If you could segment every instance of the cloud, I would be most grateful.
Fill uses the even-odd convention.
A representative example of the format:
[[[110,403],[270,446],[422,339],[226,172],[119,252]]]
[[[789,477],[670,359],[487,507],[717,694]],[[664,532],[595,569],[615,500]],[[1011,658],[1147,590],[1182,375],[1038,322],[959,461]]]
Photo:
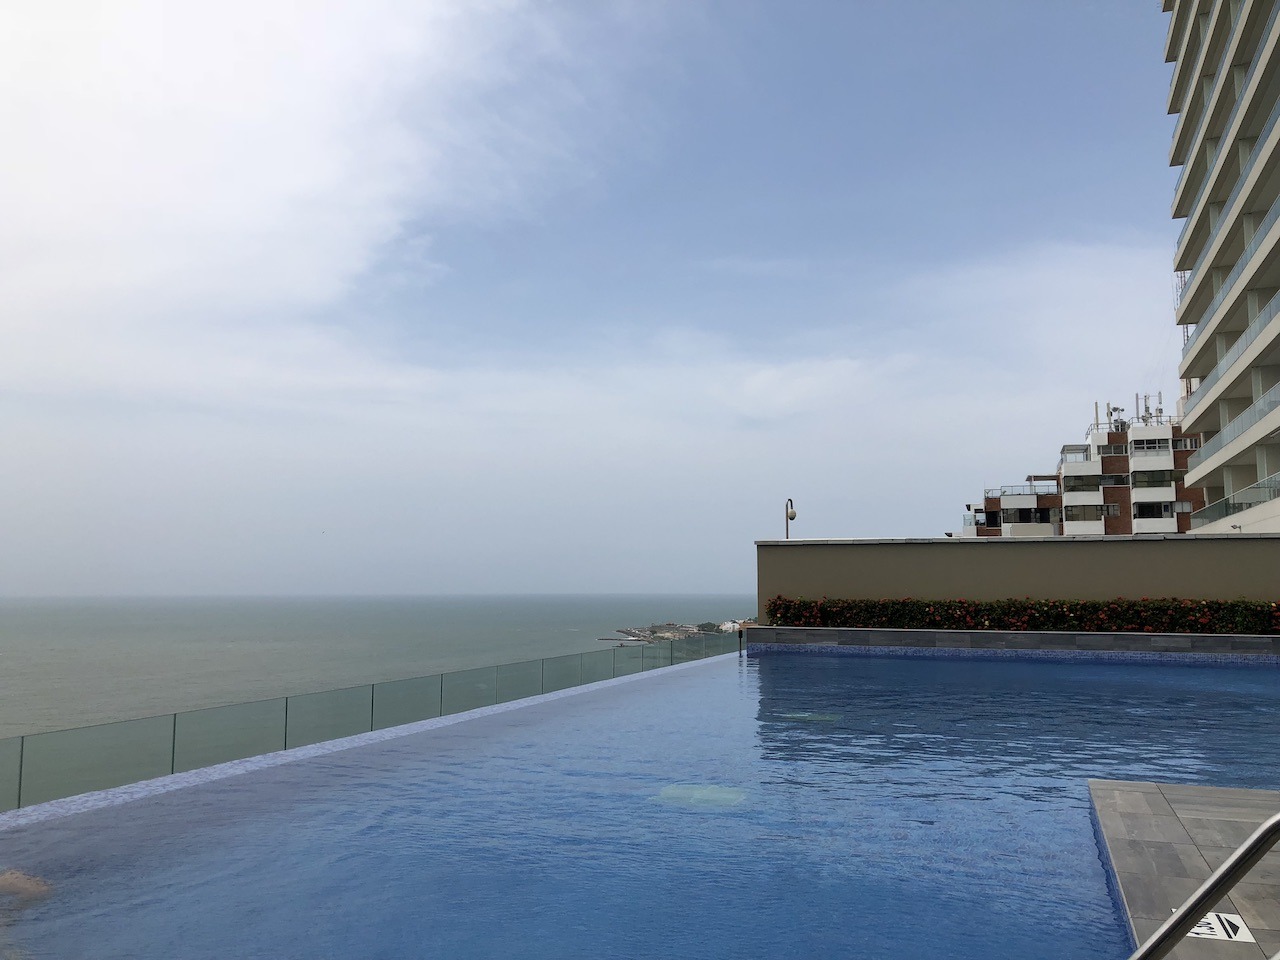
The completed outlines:
[[[752,338],[707,332],[674,301],[638,333],[600,328],[534,363],[509,355],[459,361],[424,331],[365,324],[358,304],[336,318],[356,290],[375,296],[437,283],[452,269],[434,238],[442,223],[523,215],[564,182],[591,183],[605,142],[645,119],[628,80],[672,8],[645,2],[597,8],[520,1],[231,2],[217,5],[47,3],[0,12],[0,120],[7,132],[0,189],[0,424],[10,468],[0,473],[0,498],[8,504],[0,585],[6,593],[431,592],[751,589],[753,538],[773,535],[782,500],[796,498],[801,536],[940,534],[978,489],[1046,467],[1083,425],[1093,399],[1119,398],[1169,331],[1167,252],[1154,243],[1045,244],[1010,253],[915,266],[905,278],[840,280],[839,269],[784,256],[706,260],[706,270],[771,283],[822,280],[811,316]]]
[[[625,5],[612,14],[578,15],[571,6],[504,0],[459,4],[438,0],[371,0],[365,3],[230,0],[218,5],[169,4],[154,0],[109,5],[65,0],[39,5],[8,5],[0,16],[0,118],[6,129],[5,177],[0,179],[0,296],[6,304],[3,334],[60,321],[89,327],[151,319],[169,325],[237,316],[254,319],[334,302],[409,226],[421,233],[424,219],[509,214],[559,176],[591,176],[591,141],[600,130],[613,77],[629,62],[625,53],[579,44],[612,26],[642,33],[659,14],[644,18]],[[611,70],[600,64],[612,52],[618,64]]]

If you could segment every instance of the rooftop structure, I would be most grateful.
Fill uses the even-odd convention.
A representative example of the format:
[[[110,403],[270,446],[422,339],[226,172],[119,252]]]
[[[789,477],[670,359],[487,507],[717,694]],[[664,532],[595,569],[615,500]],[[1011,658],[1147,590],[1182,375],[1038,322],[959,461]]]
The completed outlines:
[[[1175,254],[1176,321],[1184,330],[1184,352],[1179,371],[1185,390],[1178,407],[1186,431],[1203,434],[1204,445],[1188,459],[1186,482],[1205,488],[1208,504],[1191,516],[1191,529],[1206,532],[1276,532],[1280,524],[1280,297],[1280,178],[1280,0],[1213,2],[1209,0],[1163,0],[1163,9],[1170,14],[1165,60],[1174,64],[1167,110],[1177,116],[1169,162],[1181,168],[1172,203],[1173,216],[1184,221]]]

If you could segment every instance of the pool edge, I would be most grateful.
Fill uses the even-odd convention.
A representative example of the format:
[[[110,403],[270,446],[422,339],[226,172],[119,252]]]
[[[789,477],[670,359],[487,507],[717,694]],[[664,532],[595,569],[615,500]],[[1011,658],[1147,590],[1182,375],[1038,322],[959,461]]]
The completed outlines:
[[[570,697],[578,694],[674,673],[739,656],[736,651],[665,666],[660,669],[639,672],[415,722],[227,762],[211,766],[31,805],[0,813],[0,833],[20,827],[132,802],[258,770],[422,733],[463,722]]]

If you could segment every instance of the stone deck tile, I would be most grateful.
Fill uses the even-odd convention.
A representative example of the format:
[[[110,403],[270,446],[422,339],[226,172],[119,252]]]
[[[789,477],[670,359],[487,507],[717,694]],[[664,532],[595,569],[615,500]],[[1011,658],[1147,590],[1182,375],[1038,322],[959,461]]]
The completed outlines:
[[[1280,810],[1280,792],[1092,779],[1089,787],[1104,845],[1135,939],[1141,944],[1190,896],[1216,867],[1265,820]],[[1258,943],[1187,938],[1169,955],[1174,960],[1259,960],[1280,956],[1280,848],[1263,859],[1215,910],[1240,915]]]

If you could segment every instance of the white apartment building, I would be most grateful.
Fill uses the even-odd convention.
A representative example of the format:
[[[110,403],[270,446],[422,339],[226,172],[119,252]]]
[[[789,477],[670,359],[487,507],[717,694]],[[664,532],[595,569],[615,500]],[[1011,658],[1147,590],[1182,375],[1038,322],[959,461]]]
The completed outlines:
[[[1056,474],[1026,476],[1026,483],[985,489],[983,502],[967,505],[962,530],[947,536],[978,537],[1116,536],[1189,533],[1192,514],[1205,506],[1204,492],[1184,484],[1187,463],[1201,444],[1199,437],[1184,434],[1176,420],[1165,416],[1159,405],[1153,413],[1147,396],[1140,406],[1135,396],[1135,409],[1143,412],[1131,421],[1119,416],[1123,411],[1108,404],[1105,421],[1097,413],[1082,442],[1062,446]]]
[[[1181,169],[1173,200],[1173,217],[1185,219],[1174,257],[1179,294],[1176,319],[1184,331],[1184,352],[1179,371],[1185,391],[1178,405],[1184,431],[1203,435],[1203,445],[1189,457],[1185,485],[1205,488],[1207,505],[1190,516],[1191,532],[1280,532],[1280,296],[1280,114],[1280,0],[1161,0],[1170,15],[1165,60],[1174,64],[1167,109],[1178,116],[1169,160]]]

